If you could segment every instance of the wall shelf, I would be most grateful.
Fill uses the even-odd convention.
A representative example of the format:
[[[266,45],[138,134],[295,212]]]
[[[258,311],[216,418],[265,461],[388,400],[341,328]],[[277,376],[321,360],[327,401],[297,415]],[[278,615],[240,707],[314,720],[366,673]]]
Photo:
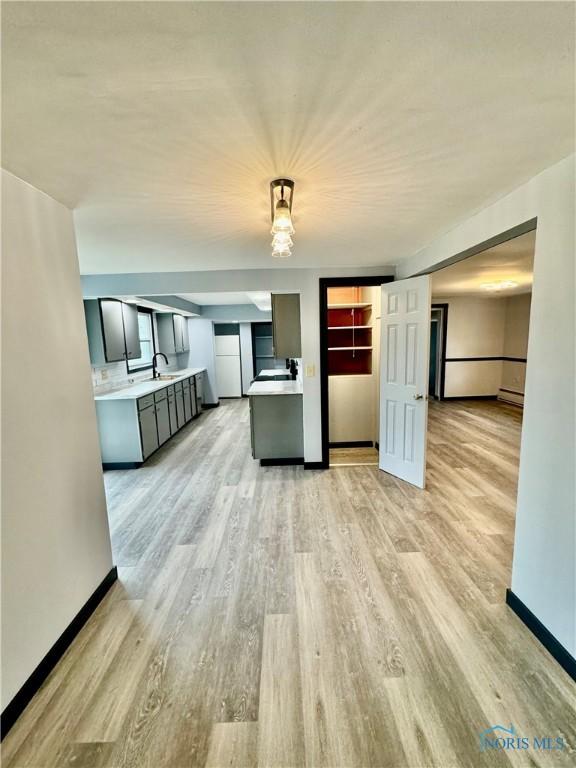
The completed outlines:
[[[370,325],[338,325],[336,326],[328,326],[327,330],[345,330],[370,329],[374,326]]]
[[[328,347],[328,351],[345,351],[366,350],[372,350],[372,346],[347,346],[345,347]]]
[[[373,328],[372,303],[361,299],[369,298],[361,287],[352,286],[343,288],[328,288],[328,295],[326,325],[327,332],[328,376],[357,375],[370,375],[372,371],[372,338]]]

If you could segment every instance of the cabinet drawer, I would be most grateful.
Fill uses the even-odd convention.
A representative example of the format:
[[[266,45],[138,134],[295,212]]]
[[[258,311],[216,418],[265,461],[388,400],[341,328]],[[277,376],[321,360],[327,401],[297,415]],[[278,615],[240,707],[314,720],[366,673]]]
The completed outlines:
[[[140,411],[154,404],[154,396],[155,395],[151,394],[138,399],[138,410]]]
[[[158,403],[166,399],[167,399],[168,395],[167,389],[163,389],[153,394],[155,403]]]

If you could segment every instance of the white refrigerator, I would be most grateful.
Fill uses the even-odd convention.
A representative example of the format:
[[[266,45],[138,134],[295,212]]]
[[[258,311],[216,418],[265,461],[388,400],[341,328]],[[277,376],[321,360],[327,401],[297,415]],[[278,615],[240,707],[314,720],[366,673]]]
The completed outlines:
[[[218,395],[221,398],[232,397],[242,397],[241,374],[240,341],[239,335],[216,335],[215,340],[216,376]]]

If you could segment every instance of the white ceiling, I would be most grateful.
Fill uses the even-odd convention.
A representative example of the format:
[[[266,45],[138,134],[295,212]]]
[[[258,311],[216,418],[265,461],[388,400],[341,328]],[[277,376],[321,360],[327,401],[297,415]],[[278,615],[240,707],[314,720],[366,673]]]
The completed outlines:
[[[179,297],[186,300],[202,306],[207,305],[252,305],[253,303],[248,294],[244,292],[217,292],[215,293],[202,293],[178,294]]]
[[[574,71],[574,4],[551,2],[316,3],[11,2],[3,3],[3,166],[76,210],[80,262],[83,273],[342,265],[379,265],[396,263],[469,215],[573,151]],[[296,179],[294,202],[295,246],[291,260],[273,261],[270,255],[268,182],[280,174]]]
[[[466,295],[490,298],[505,297],[520,293],[526,293],[532,291],[533,273],[533,263],[535,244],[535,231],[532,231],[436,272],[432,276],[432,293],[435,298]],[[515,282],[518,286],[494,292],[486,290],[481,284],[499,283],[505,281]]]

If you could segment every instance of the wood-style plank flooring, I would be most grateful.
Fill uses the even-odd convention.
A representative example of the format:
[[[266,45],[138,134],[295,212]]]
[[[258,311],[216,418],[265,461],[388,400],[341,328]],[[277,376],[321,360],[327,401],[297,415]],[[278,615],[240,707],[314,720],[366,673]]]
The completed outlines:
[[[427,491],[419,491],[370,466],[307,471],[300,467],[261,468],[250,456],[247,402],[227,401],[186,428],[140,470],[105,473],[114,551],[121,576],[3,743],[4,768],[187,768],[191,766],[296,766],[409,768],[491,766],[562,766],[575,765],[576,725],[573,683],[503,602],[510,575],[521,414],[516,408],[490,402],[431,403]],[[571,746],[566,752],[479,751],[479,732],[495,724],[514,727],[519,736],[563,736]]]
[[[336,466],[377,466],[379,457],[377,449],[373,447],[351,447],[347,448],[330,448],[329,455],[329,462],[331,467]]]

